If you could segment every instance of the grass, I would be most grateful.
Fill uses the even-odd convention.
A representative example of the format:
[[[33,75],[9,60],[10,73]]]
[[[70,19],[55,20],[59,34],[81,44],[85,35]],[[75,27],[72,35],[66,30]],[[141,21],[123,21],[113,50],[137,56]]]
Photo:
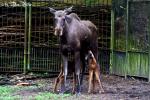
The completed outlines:
[[[36,100],[65,100],[66,97],[70,96],[70,94],[65,94],[61,95],[55,94],[48,92],[42,92],[44,93],[40,93],[33,98]]]
[[[20,97],[17,95],[13,96],[12,94],[16,91],[17,91],[19,87],[9,86],[0,86],[0,100],[19,100]]]
[[[17,95],[17,93],[19,93],[21,91],[25,91],[27,92],[31,90],[31,92],[33,88],[34,89],[39,88],[35,86],[26,86],[28,87],[20,86],[0,86],[0,100],[24,100],[24,96],[20,95]],[[64,94],[62,95],[56,94],[49,92],[34,92],[33,90],[34,94],[35,95],[30,95],[28,96],[27,94],[25,98],[27,98],[27,100],[60,100],[58,99],[62,100],[65,100],[66,97],[71,96],[70,94]]]

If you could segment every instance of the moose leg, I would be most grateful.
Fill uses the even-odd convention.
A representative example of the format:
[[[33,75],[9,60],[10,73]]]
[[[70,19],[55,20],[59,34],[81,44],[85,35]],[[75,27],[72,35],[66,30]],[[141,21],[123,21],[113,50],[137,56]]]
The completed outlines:
[[[80,52],[78,51],[76,52],[75,53],[75,66],[76,80],[76,91],[77,95],[80,94],[80,66],[81,68],[80,61]]]
[[[82,66],[82,70],[80,82],[82,88],[83,78],[84,74],[86,66],[87,66],[87,64],[85,60],[85,56],[82,54],[81,53],[81,58]]]
[[[102,86],[99,75],[100,75],[100,73],[98,69],[95,70],[95,75],[99,85],[99,87],[101,90],[102,91],[99,90],[100,93],[103,93],[104,91],[102,87]]]
[[[61,82],[63,80],[61,80],[63,76],[63,69],[61,65],[61,70],[58,76],[55,81],[54,89],[53,92],[56,92],[58,88],[58,86]]]
[[[67,57],[63,55],[62,59],[63,57],[63,71],[64,79],[61,86],[61,91],[59,92],[64,93],[66,90],[66,80],[68,72],[68,58]]]
[[[93,78],[92,83],[93,81],[92,85],[93,83],[93,94],[95,91],[96,80],[95,79],[96,77],[94,73],[95,73],[95,70],[93,70]]]
[[[92,82],[93,76],[93,70],[90,70],[89,68],[89,84],[88,93],[91,93]]]
[[[76,75],[74,71],[73,76],[73,86],[72,93],[75,94],[76,81],[76,77],[75,79]]]

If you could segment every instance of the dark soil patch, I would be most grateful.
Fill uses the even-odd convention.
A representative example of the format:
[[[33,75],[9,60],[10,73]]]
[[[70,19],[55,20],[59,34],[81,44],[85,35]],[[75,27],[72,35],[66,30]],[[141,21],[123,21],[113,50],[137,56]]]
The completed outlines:
[[[77,97],[74,95],[72,95],[66,98],[68,100],[77,100],[75,99],[84,100],[149,100],[150,98],[150,83],[144,80],[129,78],[126,79],[122,77],[111,75],[102,75],[101,78],[101,80],[105,93],[101,93],[103,94],[97,92],[93,94],[89,94],[87,93],[88,87],[88,79],[87,75],[84,79],[84,81],[82,87],[81,95],[78,97]],[[37,93],[48,92],[52,92],[55,78],[43,78],[45,77],[39,78],[41,77],[35,78],[34,76],[34,79],[31,78],[27,80],[25,78],[20,81],[30,82],[31,84],[31,86],[26,86],[30,88],[28,88],[18,91],[12,95],[19,95],[23,97],[23,98],[27,100],[28,96],[34,96],[39,94]],[[67,79],[67,86],[68,92],[71,92],[72,88],[72,81],[71,79]],[[14,84],[13,82],[13,86],[14,85],[17,83],[16,79]],[[12,82],[7,82],[10,84]],[[96,90],[98,91],[97,87]],[[5,79],[4,77],[3,79]],[[8,81],[8,77],[7,80]],[[31,88],[32,87],[34,88]]]

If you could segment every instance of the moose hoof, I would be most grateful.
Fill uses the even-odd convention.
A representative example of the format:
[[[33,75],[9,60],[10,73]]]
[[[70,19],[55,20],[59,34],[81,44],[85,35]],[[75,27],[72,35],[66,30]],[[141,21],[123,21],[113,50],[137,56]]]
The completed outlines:
[[[64,94],[66,92],[64,91],[59,91],[59,94]]]
[[[88,91],[88,94],[91,94],[91,91]]]
[[[104,94],[104,90],[102,90],[98,92],[102,94],[103,92]]]
[[[75,91],[73,89],[72,94],[75,94]]]
[[[80,96],[82,94],[80,92],[76,92],[76,97]]]
[[[55,88],[54,90],[53,88],[53,93],[58,93],[60,91]]]

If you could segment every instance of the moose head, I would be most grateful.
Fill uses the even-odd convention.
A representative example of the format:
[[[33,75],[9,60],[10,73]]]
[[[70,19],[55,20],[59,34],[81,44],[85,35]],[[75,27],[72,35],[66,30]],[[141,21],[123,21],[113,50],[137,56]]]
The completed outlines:
[[[65,24],[65,20],[67,20],[67,16],[65,15],[68,15],[71,11],[72,13],[72,8],[74,7],[67,8],[63,10],[56,10],[52,8],[49,7],[49,11],[54,15],[54,24],[55,26],[54,31],[54,35],[58,36],[62,36],[63,35],[63,31]]]

